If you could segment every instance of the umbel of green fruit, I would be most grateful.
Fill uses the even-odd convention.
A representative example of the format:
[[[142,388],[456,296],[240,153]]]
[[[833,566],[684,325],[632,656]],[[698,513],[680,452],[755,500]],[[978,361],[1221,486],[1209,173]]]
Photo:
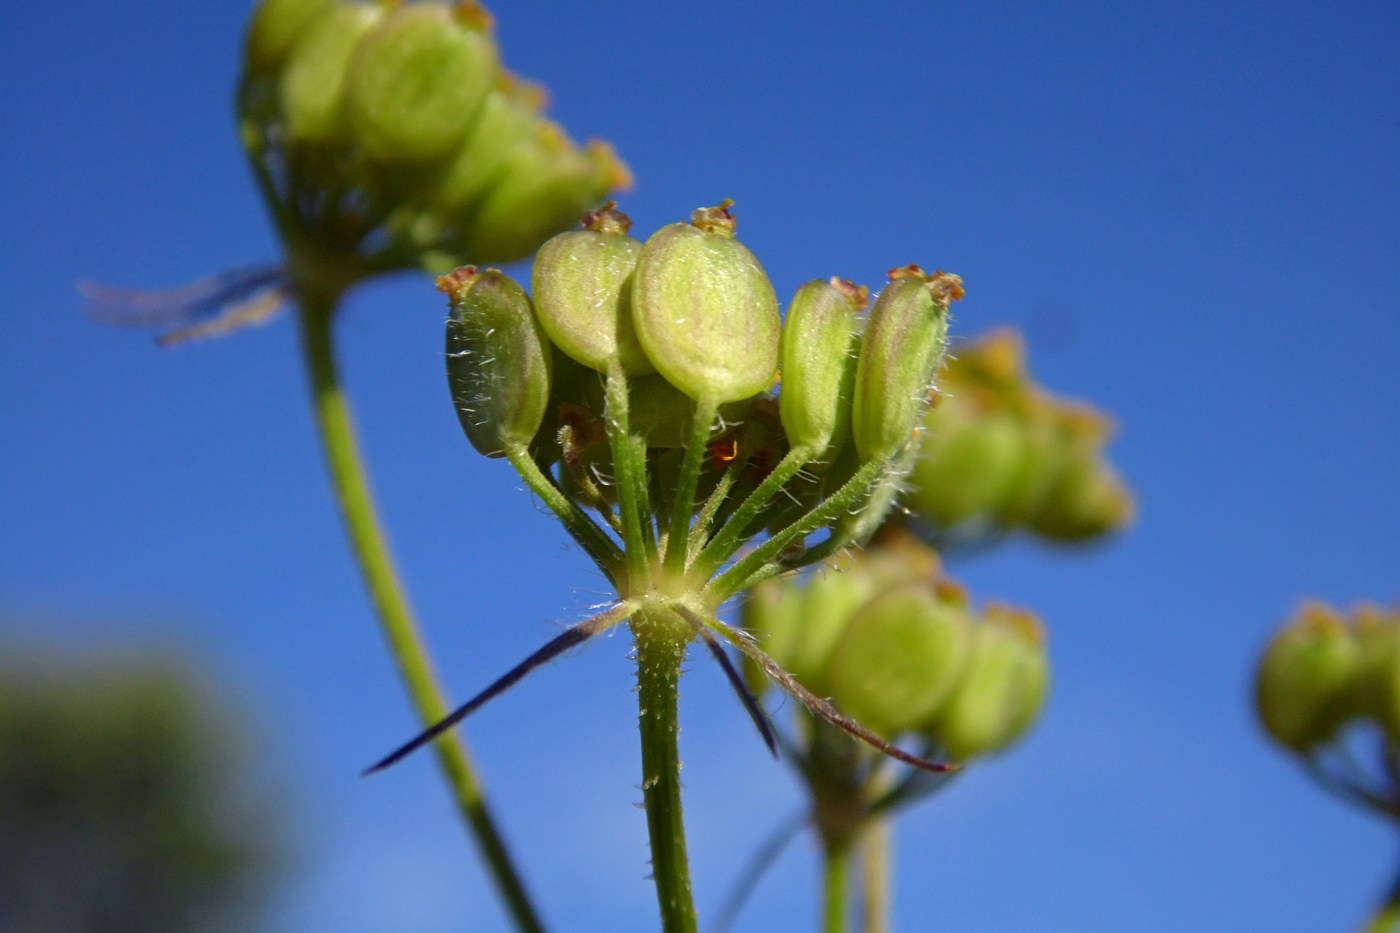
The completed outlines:
[[[815,691],[831,697],[835,707],[889,737],[917,736],[959,761],[1003,750],[1028,729],[1043,705],[1049,685],[1042,625],[1031,613],[996,604],[974,611],[962,589],[942,575],[933,552],[907,535],[887,531],[866,551],[819,568],[806,580],[780,577],[757,585],[743,608],[743,623],[770,653]]]
[[[177,327],[158,338],[161,344],[217,335],[269,319],[291,300],[319,309],[337,307],[340,295],[364,279],[402,268],[442,273],[464,263],[504,263],[524,258],[612,191],[631,185],[627,168],[606,143],[594,139],[581,147],[541,112],[546,97],[540,88],[503,70],[488,12],[476,2],[368,2],[364,0],[262,0],[254,10],[245,39],[237,102],[239,138],[284,247],[284,264],[240,268],[164,293],[82,286],[92,315],[116,323]]]
[[[489,13],[476,2],[417,2],[400,5],[352,0],[265,0],[256,8],[246,37],[238,103],[240,136],[290,255],[289,279],[297,289],[342,290],[358,279],[392,269],[418,267],[439,272],[465,261],[506,263],[529,255],[542,241],[629,180],[626,168],[604,143],[579,146],[541,113],[542,92],[503,71]]]
[[[1026,368],[1023,343],[1013,331],[1000,330],[959,347],[947,360],[939,377],[940,392],[923,418],[919,454],[910,476],[905,504],[921,521],[939,530],[978,529],[1024,529],[1050,541],[1088,541],[1124,527],[1134,516],[1132,493],[1102,452],[1112,432],[1109,418],[1085,404],[1053,397],[1033,382]]]
[[[1337,738],[1348,721],[1368,718],[1393,739],[1400,735],[1400,702],[1400,618],[1370,607],[1361,607],[1352,619],[1323,603],[1309,600],[1271,639],[1260,658],[1255,677],[1255,703],[1260,722],[1272,738],[1291,750],[1306,755]]]
[[[547,658],[613,625],[629,620],[639,641],[658,638],[678,649],[697,637],[721,660],[716,635],[740,649],[762,671],[827,720],[902,761],[936,771],[947,767],[894,746],[889,737],[930,727],[962,680],[978,623],[943,583],[883,594],[896,581],[909,582],[914,564],[830,578],[831,592],[804,615],[804,631],[769,656],[718,618],[721,605],[753,584],[863,543],[891,501],[877,493],[898,476],[944,347],[949,302],[963,294],[958,276],[899,266],[862,329],[858,317],[866,290],[841,278],[819,278],[798,290],[785,323],[762,263],[736,237],[732,202],[726,200],[640,239],[630,236],[630,220],[610,204],[586,215],[581,229],[556,234],[537,253],[529,295],[500,270],[465,267],[438,282],[452,297],[448,331],[448,371],[452,397],[468,439],[481,454],[505,456],[617,589],[616,604],[568,631],[451,717],[383,761],[386,766],[450,726]],[[844,715],[821,697],[829,692],[853,709]],[[889,665],[884,679],[866,677],[867,665]],[[843,580],[859,580],[859,592],[843,593]],[[852,513],[869,517],[869,523],[846,524]],[[883,595],[883,610],[860,607]],[[767,722],[749,697],[755,721]],[[765,529],[769,537],[747,547]]]

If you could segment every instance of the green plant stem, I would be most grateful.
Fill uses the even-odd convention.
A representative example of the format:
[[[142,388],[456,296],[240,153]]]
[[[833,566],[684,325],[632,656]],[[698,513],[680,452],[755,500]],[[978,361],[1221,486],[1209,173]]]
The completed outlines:
[[[697,929],[691,890],[683,824],[678,749],[678,682],[686,645],[691,635],[689,628],[678,628],[679,622],[665,615],[642,612],[632,618],[638,668],[639,722],[643,776],[642,784],[650,839],[653,875],[664,933],[693,933]]]
[[[750,577],[760,571],[786,547],[812,532],[853,505],[867,493],[886,464],[880,462],[871,462],[861,466],[849,480],[820,505],[786,528],[768,539],[705,585],[704,595],[716,606],[751,584]]]
[[[357,445],[348,405],[339,383],[331,327],[338,296],[302,295],[299,318],[314,410],[334,492],[352,548],[391,653],[421,722],[426,726],[438,721],[449,712],[378,520],[367,477]],[[471,831],[494,882],[518,930],[539,931],[543,929],[485,801],[481,784],[461,738],[455,733],[434,742],[437,757],[461,815]]]
[[[577,504],[570,500],[553,484],[524,447],[508,447],[505,452],[508,460],[521,476],[527,486],[555,515],[574,539],[579,543],[615,585],[622,570],[622,555],[616,544]]]
[[[607,431],[613,456],[617,498],[622,528],[623,550],[628,576],[626,595],[630,595],[646,583],[651,537],[645,533],[644,526],[649,527],[649,509],[645,478],[645,454],[638,455],[630,427],[628,382],[620,364],[613,360],[609,365],[605,383],[605,416],[610,423]]]
[[[850,861],[850,846],[844,842],[826,840],[823,850],[823,933],[845,933],[848,910],[847,901]]]
[[[889,933],[890,895],[891,827],[888,817],[870,816],[864,823],[860,832],[859,843],[861,862],[862,894],[861,910],[862,920],[862,933]]]
[[[669,536],[664,558],[665,571],[669,574],[677,577],[683,572],[687,555],[688,538],[687,531],[694,506],[694,498],[707,449],[710,431],[718,410],[718,403],[711,399],[703,398],[696,401],[691,414],[691,432],[687,439],[681,468],[676,487]]]
[[[745,499],[706,546],[696,561],[697,576],[707,579],[735,552],[749,526],[761,510],[786,483],[812,458],[814,451],[806,446],[791,449],[753,492]]]

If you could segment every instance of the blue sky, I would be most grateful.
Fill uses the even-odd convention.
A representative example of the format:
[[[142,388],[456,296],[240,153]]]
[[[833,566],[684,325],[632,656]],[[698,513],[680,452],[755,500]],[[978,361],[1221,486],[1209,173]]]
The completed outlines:
[[[1032,737],[899,822],[896,921],[905,930],[1309,931],[1353,928],[1396,866],[1390,829],[1323,796],[1259,736],[1247,704],[1249,670],[1263,640],[1302,597],[1397,600],[1400,588],[1400,9],[1388,3],[870,4],[801,9],[765,4],[548,3],[494,6],[506,62],[551,87],[554,113],[576,133],[612,139],[640,181],[623,205],[644,232],[727,196],[780,294],[830,273],[875,283],[888,267],[913,261],[962,273],[969,285],[955,331],[1022,326],[1042,382],[1112,410],[1123,429],[1111,452],[1142,500],[1138,524],[1112,545],[1069,554],[1020,543],[957,568],[974,593],[1034,606],[1048,622],[1055,681],[1051,703]],[[357,771],[414,729],[342,541],[313,437],[291,321],[172,351],[83,319],[72,285],[79,276],[143,288],[171,285],[278,251],[234,141],[229,104],[246,4],[7,4],[0,8],[0,252],[6,337],[0,344],[0,601],[7,647],[31,640],[89,650],[188,650],[250,714],[269,777],[289,785],[298,858],[269,928],[288,931],[505,929],[426,756],[367,781]],[[452,695],[470,694],[600,598],[604,584],[501,462],[479,459],[460,436],[440,372],[442,303],[427,281],[403,277],[357,291],[339,322],[342,360],[389,529]],[[653,928],[626,636],[617,634],[541,671],[469,725],[501,821],[557,929]],[[766,755],[713,665],[696,663],[684,685],[682,750],[697,897],[711,911],[758,839],[799,805],[793,780]],[[816,864],[805,840],[780,863],[743,918],[742,929],[814,926]]]

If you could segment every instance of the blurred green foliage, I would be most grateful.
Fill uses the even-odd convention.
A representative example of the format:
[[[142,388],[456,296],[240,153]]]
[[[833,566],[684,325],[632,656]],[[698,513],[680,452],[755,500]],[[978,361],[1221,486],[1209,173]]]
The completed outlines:
[[[262,800],[268,796],[249,772],[245,742],[226,709],[214,701],[188,666],[168,659],[66,660],[30,650],[0,649],[0,933],[93,933],[246,930],[256,928],[258,911],[278,858],[276,822]]]

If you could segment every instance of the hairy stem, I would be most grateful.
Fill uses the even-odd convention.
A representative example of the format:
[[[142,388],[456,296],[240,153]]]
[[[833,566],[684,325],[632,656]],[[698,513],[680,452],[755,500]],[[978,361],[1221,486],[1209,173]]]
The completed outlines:
[[[815,452],[806,446],[791,449],[772,471],[741,504],[702,552],[696,563],[697,576],[707,579],[731,556],[742,542],[749,526],[762,509],[785,484],[811,459]]]
[[[302,294],[300,320],[313,405],[333,489],[349,541],[391,653],[420,721],[429,726],[449,712],[380,524],[356,440],[348,404],[340,386],[334,353],[331,325],[339,295]],[[433,747],[459,811],[471,831],[497,889],[517,928],[523,932],[543,929],[485,801],[482,786],[460,736],[441,737]]]
[[[653,876],[664,933],[693,933],[697,929],[691,890],[683,824],[678,749],[678,679],[690,632],[667,617],[642,612],[632,618],[638,668],[639,718],[643,773],[642,785],[650,839]]]
[[[700,399],[695,402],[691,415],[691,432],[687,439],[681,469],[676,486],[669,536],[664,558],[665,571],[671,575],[679,575],[684,569],[687,553],[688,537],[687,532],[694,505],[694,498],[707,449],[710,430],[718,410],[718,403],[711,399]]]

